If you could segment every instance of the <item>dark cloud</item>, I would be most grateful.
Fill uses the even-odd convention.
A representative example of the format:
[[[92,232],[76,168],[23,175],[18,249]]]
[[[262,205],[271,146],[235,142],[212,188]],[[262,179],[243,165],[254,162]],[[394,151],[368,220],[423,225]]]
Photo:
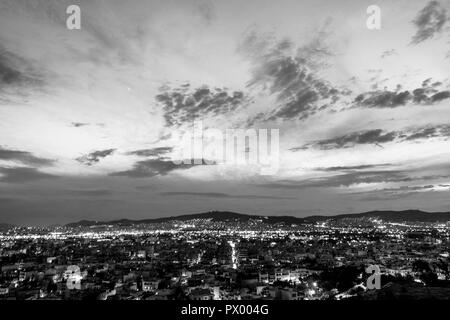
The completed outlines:
[[[413,140],[424,139],[435,138],[439,137],[442,138],[446,138],[450,137],[450,125],[441,125],[439,126],[435,126],[433,127],[429,126],[421,128],[417,128],[412,130],[408,132],[404,132],[399,136],[403,140]]]
[[[357,145],[368,144],[372,144],[380,146],[385,143],[392,142],[409,141],[421,139],[426,139],[439,137],[447,139],[446,138],[450,137],[450,125],[441,125],[439,126],[429,126],[396,131],[385,131],[381,129],[377,129],[354,132],[333,138],[321,140],[306,144],[302,146],[289,149],[291,151],[306,150],[312,148],[318,148],[323,150],[327,150],[353,147]]]
[[[124,171],[111,173],[110,176],[125,176],[135,178],[145,178],[152,177],[160,175],[162,176],[167,174],[174,170],[181,169],[188,169],[193,167],[197,165],[193,159],[190,164],[183,164],[185,163],[177,164],[170,160],[164,159],[158,158],[160,159],[151,159],[137,162],[132,169]],[[206,164],[205,160],[202,160],[202,164]]]
[[[76,159],[79,162],[88,166],[90,166],[99,162],[100,160],[101,159],[113,154],[114,153],[116,149],[108,149],[106,150],[96,151],[80,157]]]
[[[34,67],[29,62],[22,58],[6,50],[0,45],[0,91],[5,88],[10,87],[35,87],[43,84],[43,80],[37,73]]]
[[[445,9],[441,5],[438,1],[430,1],[417,15],[413,22],[417,29],[416,33],[412,39],[412,43],[417,44],[425,40],[432,38],[437,34],[441,32],[447,20],[447,14]]]
[[[249,99],[240,91],[229,92],[226,88],[211,88],[204,86],[192,89],[189,83],[175,88],[164,86],[159,89],[161,93],[156,96],[156,100],[162,105],[166,122],[168,126],[176,125],[180,125],[185,122],[189,123],[199,118],[206,116],[211,116],[228,113],[233,111],[240,106],[244,105]]]
[[[442,82],[432,82],[432,78],[428,78],[422,82],[422,86],[411,91],[406,90],[401,92],[402,85],[397,85],[396,91],[391,91],[386,89],[371,91],[359,94],[354,100],[355,107],[382,108],[394,108],[403,106],[409,103],[415,104],[428,105],[442,101],[442,100],[450,98],[450,91],[439,91],[437,88],[442,85]],[[379,83],[375,83],[372,87],[378,87]]]
[[[384,58],[397,54],[396,50],[395,49],[392,49],[385,51],[381,54],[381,58]]]
[[[278,40],[270,36],[261,36],[253,31],[246,36],[239,50],[252,62],[252,74],[248,86],[254,88],[261,89],[276,97],[278,104],[277,108],[265,116],[265,120],[286,119],[303,119],[313,114],[328,104],[339,100],[341,92],[329,83],[318,76],[318,70],[326,66],[324,60],[332,54],[323,41],[325,35],[322,31],[312,41],[301,47],[295,47],[292,42],[286,39]]]
[[[156,147],[158,148],[145,149],[137,150],[126,153],[129,155],[135,155],[143,157],[150,157],[154,156],[159,157],[162,155],[169,153],[173,150],[173,147]]]
[[[20,82],[23,80],[23,75],[18,71],[14,69],[9,65],[7,59],[6,61],[5,57],[0,55],[0,83],[2,83],[2,85],[7,85],[15,83]]]
[[[368,107],[381,107],[392,108],[405,105],[409,101],[411,100],[411,93],[408,91],[399,92],[385,91],[374,91],[358,95],[355,99],[355,101],[358,105],[362,105]]]
[[[396,188],[387,188],[361,192],[355,192],[350,194],[356,195],[360,196],[358,195],[364,196],[359,200],[368,201],[391,200],[399,199],[419,194],[425,192],[433,192],[434,185],[426,185],[424,186],[403,186]]]
[[[316,168],[316,170],[323,171],[332,171],[330,172],[339,171],[351,171],[356,170],[371,169],[381,167],[385,167],[391,165],[389,164],[369,164],[371,165],[366,165],[348,166],[344,166],[326,167]]]
[[[378,170],[374,168],[363,169],[339,170],[335,171],[343,171],[336,174],[323,176],[301,180],[281,180],[258,185],[260,187],[276,189],[299,190],[310,188],[325,188],[348,187],[358,184],[401,183],[414,184],[421,183],[426,183],[430,181],[449,178],[449,165],[445,163],[438,165],[430,165],[419,168],[404,169],[384,169]],[[383,189],[383,191],[397,192],[401,190],[405,191],[416,192],[425,189],[431,189],[434,187],[429,182],[427,185],[421,186],[406,186],[387,189]],[[366,194],[364,190],[361,194]]]
[[[294,199],[296,198],[290,197],[277,196],[259,195],[235,195],[224,193],[202,192],[163,192],[159,195],[168,196],[190,196],[194,197],[217,198],[221,198],[244,199],[270,199],[275,200],[279,199],[281,200]]]
[[[0,146],[0,160],[9,160],[13,161],[20,162],[26,165],[37,166],[48,166],[53,164],[54,160],[37,157],[30,152],[14,150],[4,149]]]
[[[86,123],[77,122],[73,122],[72,121],[71,126],[78,128],[79,127],[87,126],[90,124]]]
[[[276,189],[295,189],[293,190],[311,188],[334,187],[340,187],[342,186],[347,187],[354,184],[371,183],[394,182],[408,182],[414,180],[408,174],[408,172],[397,170],[368,170],[370,171],[354,172],[350,172],[331,176],[315,178],[299,181],[286,180],[277,182],[259,185],[262,187]]]
[[[395,188],[386,188],[369,191],[360,192],[352,193],[355,194],[364,194],[376,192],[390,192],[403,191],[401,192],[410,191],[416,191],[433,189],[434,187],[434,185],[427,185],[423,186],[403,186]]]
[[[428,138],[437,137],[439,132],[437,128],[433,127],[429,127],[431,128],[425,128],[418,131],[406,137],[406,140],[412,140]]]
[[[422,83],[422,87],[429,87],[430,83],[432,80],[432,78],[429,78],[425,79]]]
[[[437,186],[441,187],[448,188],[450,189],[450,185],[446,184],[440,184]]]
[[[431,83],[432,78],[430,78],[423,81],[421,89],[420,87],[412,91],[412,102],[418,104],[430,104],[434,103],[450,98],[450,91],[440,91],[436,89],[438,87],[442,85],[442,82],[437,82]]]
[[[429,96],[428,96],[425,88],[418,88],[414,90],[413,91],[413,102],[416,103],[421,103],[429,101]]]
[[[389,142],[394,141],[397,136],[396,132],[385,132],[381,129],[375,129],[371,130],[356,132],[330,139],[322,140],[315,143],[314,145],[324,150],[340,148],[351,147],[358,144],[377,144]]]
[[[45,179],[53,178],[57,176],[55,176],[50,174],[44,173],[35,168],[23,167],[5,168],[0,167],[0,182],[13,183],[19,183]]]
[[[401,199],[419,194],[421,193],[418,191],[412,191],[410,192],[398,192],[386,193],[386,192],[379,194],[375,193],[371,193],[363,196],[358,200],[362,201],[379,201],[396,200]]]
[[[450,98],[450,91],[442,91],[437,93],[430,97],[433,102],[439,101]]]

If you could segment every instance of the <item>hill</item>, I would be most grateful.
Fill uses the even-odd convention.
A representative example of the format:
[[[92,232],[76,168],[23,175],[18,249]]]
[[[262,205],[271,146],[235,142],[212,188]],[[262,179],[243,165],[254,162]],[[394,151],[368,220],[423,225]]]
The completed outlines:
[[[0,232],[4,232],[9,230],[10,229],[14,228],[15,226],[11,224],[1,223],[0,224]]]
[[[344,214],[332,216],[310,216],[305,218],[301,218],[292,216],[272,216],[252,215],[223,211],[213,211],[202,213],[167,217],[150,219],[136,220],[124,219],[108,221],[98,221],[82,220],[78,222],[67,224],[66,227],[86,227],[100,225],[112,225],[129,226],[137,224],[150,224],[174,221],[187,221],[199,219],[210,219],[213,221],[231,221],[248,222],[251,220],[261,220],[266,223],[271,224],[281,223],[288,224],[298,224],[311,223],[329,220],[352,219],[372,217],[391,222],[445,222],[450,221],[450,212],[426,212],[418,210],[407,210],[403,211],[373,211],[356,214]]]

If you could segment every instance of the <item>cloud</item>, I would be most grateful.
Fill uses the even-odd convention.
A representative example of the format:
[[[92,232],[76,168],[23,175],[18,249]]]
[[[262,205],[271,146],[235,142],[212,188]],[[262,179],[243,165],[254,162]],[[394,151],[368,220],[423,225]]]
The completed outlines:
[[[450,98],[450,91],[442,91],[437,93],[430,97],[433,102],[439,101]]]
[[[314,170],[323,171],[332,171],[330,172],[337,171],[350,171],[354,170],[371,169],[381,167],[385,167],[391,165],[389,164],[372,164],[368,165],[364,165],[348,166],[337,166],[333,167],[317,168]]]
[[[255,89],[261,89],[271,95],[275,96],[278,104],[277,108],[265,115],[258,115],[258,120],[295,119],[304,119],[315,113],[320,109],[339,100],[341,92],[335,88],[327,81],[320,78],[317,71],[325,66],[324,59],[330,56],[331,52],[324,43],[325,32],[321,32],[312,40],[303,46],[297,47],[288,39],[278,40],[270,36],[261,36],[252,30],[245,38],[239,50],[252,62],[252,72],[248,87]]]
[[[445,9],[441,5],[438,1],[430,1],[417,15],[413,22],[417,29],[416,33],[412,39],[412,43],[417,44],[428,39],[433,38],[437,34],[441,32],[447,20],[447,14]]]
[[[401,199],[419,194],[420,192],[416,191],[412,191],[410,192],[390,193],[384,193],[380,194],[374,193],[368,194],[364,196],[359,199],[361,201],[377,201],[396,200]]]
[[[435,191],[435,185],[426,185],[424,186],[403,186],[396,188],[387,188],[361,192],[354,192],[350,194],[356,195],[360,195],[364,196],[359,200],[368,201],[391,200],[404,198],[421,193],[426,192],[431,192]]]
[[[375,129],[373,130],[369,130],[350,133],[345,135],[329,139],[321,140],[313,143],[312,146],[325,150],[341,148],[345,148],[352,147],[359,144],[378,144],[387,142],[391,142],[395,140],[397,136],[397,132],[385,132],[381,129]],[[299,149],[303,149],[308,148],[312,144],[308,144],[300,148],[292,148],[291,151],[296,151]]]
[[[40,167],[41,166],[49,166],[53,164],[54,160],[44,158],[36,157],[32,153],[24,151],[13,150],[5,149],[0,146],[0,160],[8,160],[20,162],[26,165],[36,166]]]
[[[370,107],[379,107],[392,108],[405,105],[409,101],[411,100],[411,93],[408,91],[399,92],[385,91],[374,91],[358,95],[355,99],[355,102],[359,105]]]
[[[5,56],[0,55],[0,83],[3,85],[9,85],[15,83],[21,82],[23,78],[23,75],[18,71],[14,69],[10,66],[8,62],[5,58]]]
[[[381,54],[381,58],[384,58],[397,54],[396,50],[395,49],[392,49],[385,51]]]
[[[357,145],[372,144],[380,146],[385,143],[417,140],[421,139],[440,138],[447,139],[450,135],[450,125],[440,125],[438,126],[428,126],[395,131],[385,131],[381,129],[376,129],[353,132],[340,136],[328,139],[321,140],[306,144],[302,146],[289,149],[289,150],[294,151],[304,150],[312,148],[318,148],[323,150],[327,150],[353,147]]]
[[[156,100],[162,105],[165,121],[168,126],[179,125],[186,123],[190,123],[199,118],[207,116],[216,116],[222,114],[226,114],[235,110],[246,103],[248,99],[242,91],[236,91],[230,92],[224,88],[211,88],[205,85],[197,88],[191,88],[189,83],[175,88],[167,86],[160,87],[160,94],[156,95]]]
[[[86,123],[77,122],[73,122],[72,121],[71,126],[78,128],[79,127],[87,126],[90,124]]]
[[[7,88],[21,88],[22,90],[26,87],[33,88],[38,87],[43,85],[43,80],[41,75],[39,75],[35,67],[28,61],[6,50],[0,45],[0,92],[4,91]],[[19,92],[23,95],[23,91]]]
[[[26,76],[15,67],[11,61],[8,53],[2,52],[0,54],[0,83],[4,86],[16,84],[21,83],[27,80]]]
[[[15,150],[5,149],[0,146],[0,160],[19,162],[25,165],[32,166],[34,167],[0,167],[0,182],[14,183],[18,183],[31,181],[56,177],[56,176],[39,171],[36,167],[42,167],[54,165],[55,160],[37,157],[30,152]]]
[[[438,128],[434,127],[431,127],[427,128],[421,129],[414,133],[406,137],[406,140],[413,140],[420,139],[431,138],[439,136],[438,132],[439,134]]]
[[[44,173],[35,168],[24,167],[6,168],[0,167],[0,182],[13,183],[19,183],[32,181],[44,179],[55,178],[56,176],[50,174]]]
[[[98,163],[101,159],[113,154],[114,153],[116,149],[105,149],[107,150],[96,151],[80,157],[76,159],[79,162],[88,166],[94,165],[94,164]]]
[[[36,67],[37,64],[18,55],[12,52],[7,50],[0,44],[0,105],[4,105],[21,104],[29,102],[29,97],[32,93],[44,91],[44,85],[46,84],[48,75],[40,68]]]
[[[302,181],[285,180],[276,182],[258,185],[261,187],[276,189],[289,189],[298,190],[307,188],[340,187],[347,187],[356,184],[382,183],[385,182],[406,182],[414,180],[408,174],[408,172],[399,170],[368,170],[370,171],[352,172],[330,176],[307,179]]]
[[[399,84],[396,91],[386,90],[378,90],[366,92],[359,94],[354,100],[355,107],[380,108],[394,108],[403,106],[409,103],[415,104],[428,105],[450,98],[450,91],[439,91],[437,88],[442,85],[442,82],[432,82],[431,77],[422,82],[422,86],[418,88],[411,90],[400,91],[401,86]],[[374,83],[373,87],[377,87],[379,85]]]
[[[195,197],[216,198],[220,198],[243,199],[270,199],[274,200],[281,199],[279,200],[297,199],[293,197],[273,196],[259,195],[235,195],[224,193],[202,192],[163,192],[159,195],[168,196],[188,196]]]
[[[399,133],[399,138],[403,141],[423,139],[438,138],[446,138],[450,137],[450,125],[439,125],[437,126],[427,126],[403,131]]]
[[[259,187],[275,189],[300,190],[311,188],[333,188],[350,187],[358,185],[365,185],[364,190],[372,183],[378,188],[380,184],[386,183],[393,184],[411,184],[414,182],[429,183],[425,186],[402,186],[386,188],[381,190],[388,191],[398,191],[397,188],[409,191],[417,192],[423,189],[431,189],[429,186],[433,183],[435,188],[439,185],[440,189],[447,187],[441,183],[431,181],[436,181],[449,178],[449,167],[447,163],[442,164],[426,165],[425,166],[405,169],[383,169],[382,166],[391,166],[388,164],[372,165],[368,165],[368,170],[362,166],[360,168],[352,167],[336,170],[330,170],[331,174],[300,180],[285,179],[258,185]],[[351,194],[366,194],[366,192],[377,191],[379,189],[359,192],[354,192]],[[334,171],[342,171],[334,175]],[[379,166],[382,169],[371,168]]]
[[[172,171],[179,169],[188,169],[198,165],[191,161],[192,164],[175,164],[173,160],[159,159],[152,159],[140,161],[134,164],[133,168],[129,170],[111,173],[110,176],[125,176],[135,178],[146,178],[161,175],[161,176],[166,175]],[[201,163],[206,163],[203,159]]]
[[[173,150],[173,147],[155,147],[157,148],[148,149],[144,149],[132,151],[127,153],[127,155],[136,155],[142,157],[150,157],[154,156],[159,157],[162,155],[169,153]]]

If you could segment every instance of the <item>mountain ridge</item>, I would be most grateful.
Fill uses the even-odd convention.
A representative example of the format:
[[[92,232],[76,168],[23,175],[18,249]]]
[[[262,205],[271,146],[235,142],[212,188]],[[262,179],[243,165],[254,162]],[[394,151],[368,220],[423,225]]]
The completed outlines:
[[[13,228],[16,227],[15,225],[7,223],[0,223],[0,232],[8,231],[8,230]]]
[[[288,224],[301,224],[318,222],[328,220],[335,220],[353,218],[375,217],[392,222],[400,222],[404,221],[415,222],[445,222],[450,221],[450,212],[428,212],[410,209],[399,211],[387,211],[378,210],[352,214],[341,214],[330,216],[317,215],[305,217],[286,216],[272,216],[245,214],[227,211],[212,211],[194,214],[187,214],[175,216],[136,220],[128,219],[119,219],[108,221],[81,220],[77,222],[70,223],[65,225],[67,227],[85,227],[103,225],[114,225],[129,226],[137,224],[150,224],[174,221],[186,221],[198,219],[211,219],[214,221],[223,221],[238,220],[241,222],[247,222],[251,220],[261,220],[269,224],[283,223]]]

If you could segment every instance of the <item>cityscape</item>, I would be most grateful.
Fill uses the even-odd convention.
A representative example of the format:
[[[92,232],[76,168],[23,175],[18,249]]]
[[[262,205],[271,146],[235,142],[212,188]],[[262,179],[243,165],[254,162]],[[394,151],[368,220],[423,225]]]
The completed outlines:
[[[316,218],[315,222],[290,223],[289,216],[280,222],[267,223],[268,217],[245,215],[227,212],[209,212],[204,214],[171,218],[155,223],[144,223],[121,220],[108,223],[88,221],[53,227],[9,227],[0,234],[0,300],[239,300],[343,300],[450,299],[450,222],[399,222],[383,221],[374,214],[340,218]],[[381,288],[368,288],[367,281],[370,274],[365,271],[371,264],[379,267]]]
[[[387,309],[378,305],[394,303],[404,319],[405,311],[425,310],[429,319],[435,307],[423,308],[422,301],[448,302],[450,295],[450,5],[450,0],[387,0],[367,1],[339,0],[0,0],[0,310],[9,305],[15,315],[22,310],[45,316],[87,315],[85,306],[94,301],[104,319],[108,312],[123,318],[133,317],[138,304],[148,318],[161,311],[167,319],[247,317],[262,320],[289,312],[302,317],[308,307],[317,315],[325,311],[361,318],[378,311],[382,319]]]

